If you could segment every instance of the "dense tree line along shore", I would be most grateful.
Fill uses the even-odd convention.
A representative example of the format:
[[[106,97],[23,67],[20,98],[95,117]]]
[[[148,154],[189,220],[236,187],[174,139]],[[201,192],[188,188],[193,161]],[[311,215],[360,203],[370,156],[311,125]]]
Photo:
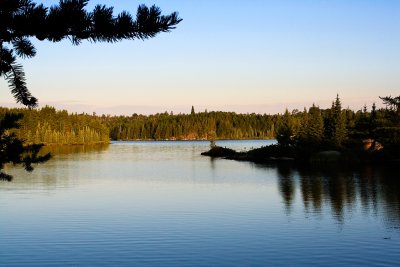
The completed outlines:
[[[15,130],[18,138],[29,144],[34,143],[42,143],[46,145],[51,145],[55,144],[64,145],[85,144],[104,143],[109,142],[109,130],[101,121],[98,117],[81,114],[70,114],[66,111],[57,111],[52,107],[47,106],[40,109],[28,109],[24,108],[20,109],[14,109],[0,108],[0,117],[7,113],[18,113],[23,115],[22,119],[19,121],[20,127]]]
[[[110,138],[114,140],[199,140],[222,139],[271,139],[275,137],[275,125],[279,122],[280,116],[276,115],[244,114],[237,114],[233,112],[203,112],[195,113],[194,111],[189,114],[180,114],[174,115],[167,112],[148,116],[134,114],[129,117],[122,116],[116,117],[103,117],[103,119],[110,129]]]
[[[190,114],[174,114],[166,112],[148,116],[144,115],[118,116],[69,113],[65,110],[57,111],[52,107],[47,106],[40,109],[0,108],[0,133],[1,137],[0,148],[0,170],[3,169],[4,163],[11,162],[24,165],[27,171],[33,170],[32,163],[44,162],[50,158],[50,154],[38,155],[41,145],[80,145],[108,143],[112,140],[211,140],[211,150],[202,154],[209,156],[258,162],[280,161],[290,159],[301,163],[324,164],[328,162],[350,164],[358,162],[374,162],[383,163],[400,161],[400,97],[382,97],[386,108],[377,109],[374,103],[369,111],[366,106],[358,111],[343,109],[338,95],[329,109],[322,109],[315,105],[302,111],[295,110],[273,115],[262,114],[237,114],[233,112],[195,112],[193,106]],[[271,139],[276,138],[279,144],[262,147],[245,152],[237,152],[227,148],[222,148],[215,145],[215,140],[224,139]],[[0,171],[0,179],[12,180],[10,176]]]
[[[400,161],[400,97],[381,97],[387,108],[377,109],[374,103],[369,112],[366,106],[355,112],[349,109],[343,109],[338,95],[331,107],[323,110],[314,105],[302,112],[286,110],[284,114],[279,116],[275,127],[278,144],[264,147],[244,152],[237,152],[227,148],[213,146],[210,151],[202,154],[214,157],[222,157],[239,160],[246,160],[260,162],[272,161],[293,160],[297,162],[317,164],[334,163],[352,164],[359,162],[376,162],[383,163]]]
[[[106,143],[112,140],[207,140],[230,139],[269,139],[276,138],[281,145],[286,146],[300,145],[340,147],[356,140],[371,138],[375,139],[384,145],[394,145],[399,143],[400,129],[399,111],[397,106],[388,104],[387,108],[377,109],[373,103],[370,111],[365,107],[357,111],[342,108],[339,97],[337,97],[329,109],[321,109],[315,105],[302,111],[294,110],[290,112],[287,110],[282,114],[269,115],[265,114],[237,114],[233,112],[195,112],[193,107],[190,114],[174,114],[166,112],[148,116],[135,114],[128,116],[118,116],[69,113],[65,110],[59,111],[52,107],[47,106],[39,109],[0,108],[0,117],[8,113],[19,113],[24,116],[20,121],[21,128],[15,130],[18,137],[30,144],[36,143],[51,144],[83,144]]]
[[[60,144],[81,144],[106,143],[112,140],[197,140],[220,139],[270,139],[275,137],[275,128],[281,117],[280,115],[238,114],[231,112],[204,112],[188,114],[180,114],[174,115],[167,112],[148,116],[135,114],[128,116],[100,116],[84,114],[70,114],[66,111],[57,111],[52,107],[47,106],[40,109],[16,109],[0,108],[0,116],[9,113],[20,113],[24,115],[20,121],[21,127],[15,130],[18,137],[29,143]]]

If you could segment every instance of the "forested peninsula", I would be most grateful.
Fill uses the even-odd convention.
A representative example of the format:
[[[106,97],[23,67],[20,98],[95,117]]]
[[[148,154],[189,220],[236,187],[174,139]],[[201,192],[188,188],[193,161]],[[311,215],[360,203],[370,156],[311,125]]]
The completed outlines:
[[[355,112],[349,109],[343,109],[338,95],[331,107],[324,110],[314,105],[308,109],[304,108],[303,112],[293,111],[289,113],[288,109],[283,115],[279,116],[279,122],[275,125],[277,144],[263,147],[244,152],[237,152],[231,149],[217,146],[213,142],[210,150],[201,154],[208,156],[257,162],[286,162],[291,161],[305,165],[310,164],[314,166],[331,164],[335,166],[353,165],[359,163],[393,163],[398,164],[400,160],[400,97],[381,97],[386,108],[377,109],[373,102],[370,112],[366,105],[361,109]]]

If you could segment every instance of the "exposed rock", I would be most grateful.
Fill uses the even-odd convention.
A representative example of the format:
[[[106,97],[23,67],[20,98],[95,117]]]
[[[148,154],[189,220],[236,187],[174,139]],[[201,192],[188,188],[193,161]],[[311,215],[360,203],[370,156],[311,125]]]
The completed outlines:
[[[373,139],[369,138],[362,141],[363,143],[363,147],[364,151],[372,152],[381,150],[382,148],[383,150],[383,145],[377,141]]]

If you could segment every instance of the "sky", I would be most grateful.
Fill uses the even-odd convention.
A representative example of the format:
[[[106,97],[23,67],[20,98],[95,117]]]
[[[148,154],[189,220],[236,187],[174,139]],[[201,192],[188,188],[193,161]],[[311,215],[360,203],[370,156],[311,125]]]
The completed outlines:
[[[370,0],[217,0],[167,0],[142,1],[128,0],[90,0],[88,10],[98,3],[113,6],[116,13],[126,10],[135,15],[138,4],[157,5],[166,14],[177,10],[183,20],[175,30],[144,41],[124,41],[112,44],[83,42],[80,46],[74,46],[67,40],[57,43],[33,40],[38,54],[32,59],[18,59],[25,69],[28,86],[32,94],[39,99],[40,106],[49,105],[72,112],[120,115],[129,115],[133,113],[150,114],[160,112],[189,113],[192,105],[198,111],[209,110],[233,111],[240,113],[283,113],[285,108],[301,110],[315,103],[327,109],[338,93],[343,106],[358,110],[366,104],[369,110],[373,102],[381,106],[380,96],[398,96],[400,91],[400,1]],[[17,106],[4,79],[0,79],[0,106]],[[46,7],[55,4],[59,1],[41,1]]]

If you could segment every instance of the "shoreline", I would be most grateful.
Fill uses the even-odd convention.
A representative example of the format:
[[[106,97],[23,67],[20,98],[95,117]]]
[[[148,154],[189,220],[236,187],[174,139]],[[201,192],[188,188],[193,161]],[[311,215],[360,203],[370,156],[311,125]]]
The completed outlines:
[[[216,146],[207,151],[201,153],[201,155],[213,158],[217,158],[240,161],[245,161],[260,164],[292,164],[299,167],[323,168],[327,167],[332,168],[352,168],[352,167],[381,165],[388,166],[394,166],[400,164],[400,158],[391,157],[383,152],[373,154],[363,153],[347,150],[340,151],[336,150],[322,150],[313,152],[308,154],[303,151],[292,148],[282,147],[278,145],[272,145],[254,149],[243,152],[238,152],[232,149]]]

